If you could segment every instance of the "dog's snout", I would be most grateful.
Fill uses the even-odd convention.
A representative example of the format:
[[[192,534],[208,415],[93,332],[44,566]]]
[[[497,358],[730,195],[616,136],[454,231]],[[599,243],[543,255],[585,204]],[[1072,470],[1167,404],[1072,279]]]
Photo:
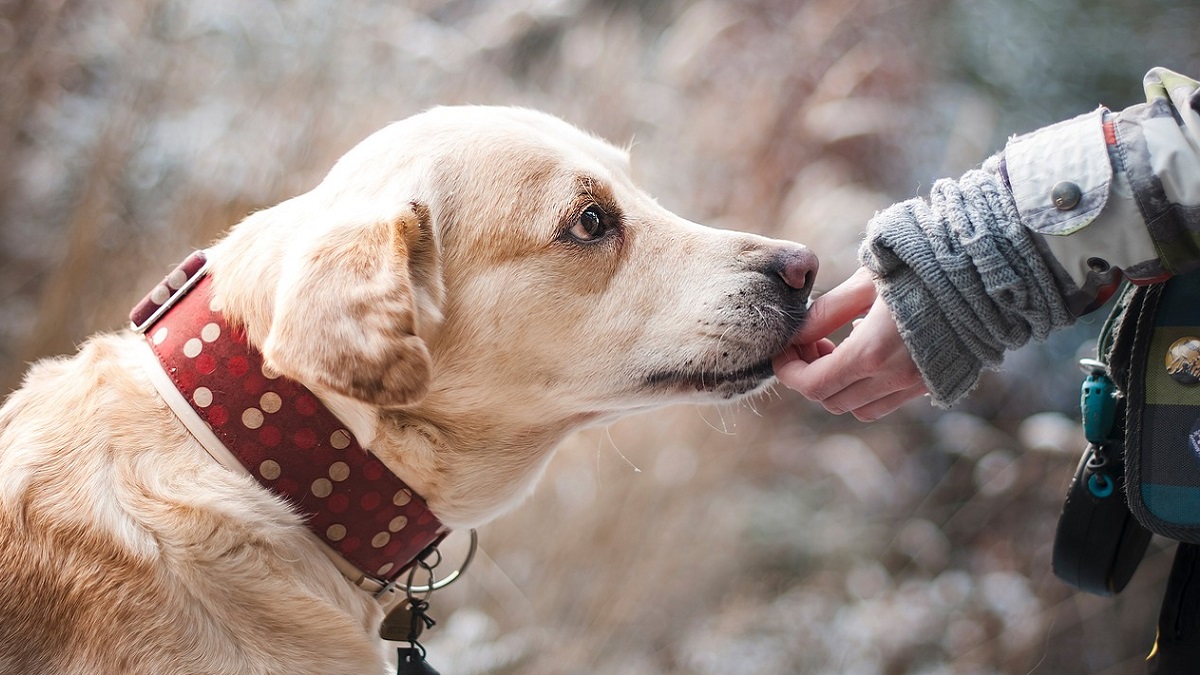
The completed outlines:
[[[773,271],[781,278],[788,287],[802,292],[805,297],[811,292],[815,279],[819,264],[817,257],[807,247],[797,246],[784,249],[776,253],[772,263]]]

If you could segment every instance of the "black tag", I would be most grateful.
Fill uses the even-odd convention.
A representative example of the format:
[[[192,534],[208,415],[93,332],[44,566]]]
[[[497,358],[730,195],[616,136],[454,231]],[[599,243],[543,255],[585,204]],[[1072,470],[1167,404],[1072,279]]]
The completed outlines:
[[[428,664],[424,657],[423,650],[415,646],[398,648],[399,660],[398,664],[397,675],[440,675],[437,670]]]

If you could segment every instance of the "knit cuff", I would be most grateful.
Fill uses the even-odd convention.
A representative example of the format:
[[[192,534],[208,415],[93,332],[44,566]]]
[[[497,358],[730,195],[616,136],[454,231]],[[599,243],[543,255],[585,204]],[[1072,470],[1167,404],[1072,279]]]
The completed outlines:
[[[877,288],[888,306],[937,406],[948,407],[974,388],[984,367],[997,368],[1005,353],[1073,322],[1054,276],[1019,217],[1012,197],[999,174],[998,155],[957,181],[943,180],[934,184],[929,200],[913,199],[895,205],[877,214],[870,222],[859,256],[863,265],[875,273]]]

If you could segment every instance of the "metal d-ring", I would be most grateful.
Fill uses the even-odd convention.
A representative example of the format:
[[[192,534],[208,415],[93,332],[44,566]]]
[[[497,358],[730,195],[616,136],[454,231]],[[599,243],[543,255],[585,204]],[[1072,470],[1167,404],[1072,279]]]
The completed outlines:
[[[396,583],[395,587],[404,591],[409,595],[427,593],[444,588],[458,579],[467,569],[473,560],[478,547],[478,536],[475,529],[471,529],[469,533],[470,539],[467,555],[458,568],[440,580],[434,580],[432,574],[432,568],[429,568],[430,574],[430,583],[426,585],[411,585],[413,576],[410,572],[408,584]],[[417,565],[412,571],[415,574]]]

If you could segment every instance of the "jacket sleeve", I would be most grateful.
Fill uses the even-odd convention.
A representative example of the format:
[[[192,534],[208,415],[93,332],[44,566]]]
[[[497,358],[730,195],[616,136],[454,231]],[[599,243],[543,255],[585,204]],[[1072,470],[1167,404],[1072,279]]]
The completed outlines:
[[[1144,284],[1200,267],[1200,84],[1164,69],[1154,69],[1144,79],[1149,101],[1114,114],[1104,108],[1010,140],[1004,151],[957,180],[936,181],[928,199],[911,199],[880,212],[869,222],[859,260],[875,274],[877,288],[888,305],[937,405],[948,406],[974,388],[982,368],[998,366],[1006,352],[1072,323],[1077,316],[1102,304],[1123,276]]]
[[[1144,80],[1148,102],[1114,113],[1101,109],[1011,140],[1004,151],[1004,168],[1021,218],[1047,253],[1073,313],[1082,314],[1103,303],[1120,274],[1136,283],[1151,283],[1200,267],[1200,83],[1164,69],[1153,69]]]

